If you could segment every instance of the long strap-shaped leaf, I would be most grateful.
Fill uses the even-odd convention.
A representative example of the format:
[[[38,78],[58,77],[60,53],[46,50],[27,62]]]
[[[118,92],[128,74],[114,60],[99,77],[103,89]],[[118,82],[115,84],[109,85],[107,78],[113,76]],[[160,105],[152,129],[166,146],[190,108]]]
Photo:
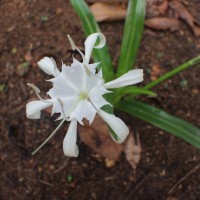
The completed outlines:
[[[99,27],[94,18],[89,8],[85,2],[83,1],[85,0],[71,0],[71,3],[74,8],[76,12],[79,16],[81,20],[84,31],[86,36],[96,32],[100,32],[100,31]],[[107,82],[114,79],[114,73],[112,63],[108,49],[107,44],[103,49],[97,50],[94,49],[92,54],[95,62],[101,62],[101,64],[103,72],[104,80]]]
[[[144,24],[145,13],[146,7],[146,0],[129,0],[127,13],[124,30],[122,45],[120,55],[118,68],[117,73],[117,77],[118,77],[125,73],[131,69],[132,69],[135,62],[137,53],[142,35]]]
[[[134,116],[150,123],[174,135],[178,137],[183,139],[189,143],[199,148],[200,148],[200,129],[194,126],[183,120],[169,114],[164,111],[144,103],[137,101],[122,101],[117,105],[117,109],[121,110]]]

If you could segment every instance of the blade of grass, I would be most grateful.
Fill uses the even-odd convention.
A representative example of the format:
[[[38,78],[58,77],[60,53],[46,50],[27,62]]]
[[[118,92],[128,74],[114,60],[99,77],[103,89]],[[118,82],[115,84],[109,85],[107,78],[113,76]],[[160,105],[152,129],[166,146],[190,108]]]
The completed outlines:
[[[127,13],[124,30],[122,45],[119,59],[119,63],[117,71],[117,77],[118,77],[132,69],[135,62],[142,35],[144,24],[145,13],[146,7],[146,0],[129,0]]]
[[[121,101],[117,106],[116,108],[120,110],[130,114],[136,117],[152,124],[178,137],[183,139],[194,146],[200,148],[200,129],[194,126],[183,120],[171,115],[164,111],[150,105],[137,101]]]
[[[71,3],[76,12],[80,18],[82,23],[82,28],[83,26],[84,32],[86,37],[93,33],[97,32],[101,32],[99,27],[92,14],[88,6],[84,1],[85,0],[71,0]],[[114,79],[114,70],[108,49],[107,45],[106,45],[100,50],[98,50],[94,49],[92,55],[95,62],[101,62],[102,69],[103,73],[104,79],[106,82],[110,81]]]
[[[168,79],[184,70],[196,64],[200,63],[200,56],[198,56],[194,58],[181,65],[169,72],[165,74],[159,78],[157,80],[153,81],[142,88],[147,89],[149,89],[155,86]]]

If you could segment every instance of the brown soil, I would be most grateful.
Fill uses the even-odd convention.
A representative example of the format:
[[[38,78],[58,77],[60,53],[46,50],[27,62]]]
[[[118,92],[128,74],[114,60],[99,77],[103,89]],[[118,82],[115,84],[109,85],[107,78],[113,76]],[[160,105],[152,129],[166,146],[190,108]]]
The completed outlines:
[[[10,1],[2,0],[0,4],[0,64],[1,68],[0,83],[5,85],[4,91],[0,93],[1,105],[0,126],[1,130],[0,139],[0,200],[16,200],[46,200],[52,199],[57,200],[72,199],[123,200],[138,199],[157,200],[168,199],[195,200],[200,199],[200,171],[199,167],[200,151],[181,140],[152,126],[134,118],[128,120],[133,129],[138,128],[142,145],[142,158],[137,168],[135,177],[132,169],[123,154],[111,169],[105,166],[105,159],[91,150],[79,140],[80,154],[78,158],[67,159],[62,153],[62,141],[68,126],[63,126],[57,135],[35,156],[31,156],[31,151],[42,142],[57,125],[47,114],[43,113],[41,120],[28,120],[25,115],[25,104],[36,95],[26,86],[27,82],[36,84],[42,91],[46,91],[50,85],[43,80],[49,78],[36,67],[35,63],[45,55],[53,55],[59,63],[61,58],[68,65],[72,60],[70,46],[65,35],[70,34],[79,46],[83,46],[84,36],[80,22],[69,2],[60,0],[55,1],[17,0]],[[198,55],[200,48],[200,38],[195,38],[186,24],[182,23],[180,32],[153,32],[149,30],[145,30],[136,66],[145,69],[145,84],[150,81],[149,71],[155,63],[160,65],[162,74],[172,69],[187,60]],[[171,79],[154,89],[159,95],[157,99],[144,99],[154,105],[155,105],[200,127],[200,112],[199,97],[200,81],[199,76],[200,66],[195,66]],[[123,22],[101,23],[101,30],[106,36],[110,51],[116,65],[119,52],[123,29]],[[27,55],[30,51],[33,59],[27,74],[19,75],[19,64],[29,59]],[[200,7],[199,0],[189,1],[188,8],[195,17],[200,20]],[[187,80],[187,84],[180,86],[181,80]],[[177,182],[177,187],[173,187]]]

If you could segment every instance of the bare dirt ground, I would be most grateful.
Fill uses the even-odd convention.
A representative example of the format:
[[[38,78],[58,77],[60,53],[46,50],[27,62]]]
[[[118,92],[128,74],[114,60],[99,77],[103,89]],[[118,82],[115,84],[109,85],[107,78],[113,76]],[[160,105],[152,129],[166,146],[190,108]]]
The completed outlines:
[[[36,62],[45,55],[52,55],[58,63],[62,59],[66,64],[70,64],[72,60],[72,54],[66,35],[70,34],[77,45],[82,46],[85,39],[80,22],[69,2],[60,0],[55,1],[17,0],[8,1],[0,0],[0,84],[5,86],[0,95],[1,102],[0,117],[0,200],[7,200],[50,200],[78,199],[85,200],[93,199],[102,200],[128,200],[132,199],[145,200],[178,200],[195,200],[200,199],[200,151],[196,148],[175,137],[137,119],[128,117],[128,122],[132,129],[138,128],[142,145],[142,158],[137,168],[135,177],[132,169],[127,162],[124,155],[110,168],[106,166],[105,159],[90,149],[79,140],[80,154],[78,158],[66,158],[62,151],[62,142],[67,129],[66,125],[62,127],[57,135],[35,156],[31,156],[31,152],[54,130],[57,124],[44,112],[41,120],[28,120],[25,115],[25,104],[36,95],[26,85],[27,81],[36,85],[44,92],[49,88],[48,82],[43,81],[49,78],[37,68]],[[182,23],[180,31],[174,32],[153,31],[145,29],[137,62],[137,66],[145,70],[145,82],[141,86],[150,81],[152,67],[156,64],[160,65],[161,75],[189,59],[198,55],[200,50],[200,38],[194,37],[188,26]],[[200,127],[200,107],[199,103],[200,75],[200,66],[195,66],[160,85],[153,90],[158,94],[158,98],[143,98],[143,100],[163,109]],[[107,39],[110,51],[112,55],[114,64],[116,64],[119,53],[123,30],[123,22],[101,23],[100,26]],[[188,3],[188,8],[195,17],[200,21],[200,5],[199,0],[193,0]],[[19,67],[22,62],[24,67]],[[27,63],[30,59],[31,63]]]

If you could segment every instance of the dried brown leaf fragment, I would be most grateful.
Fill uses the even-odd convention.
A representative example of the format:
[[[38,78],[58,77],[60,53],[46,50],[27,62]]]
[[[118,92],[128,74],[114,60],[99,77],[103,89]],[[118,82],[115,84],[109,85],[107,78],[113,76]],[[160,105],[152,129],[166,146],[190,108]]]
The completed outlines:
[[[110,21],[123,20],[125,18],[126,14],[126,10],[121,4],[117,3],[116,3],[98,2],[96,3],[95,3],[90,7],[91,11],[92,12],[94,16],[96,21],[99,22],[106,21]]]
[[[200,36],[200,22],[198,22],[188,10],[182,3],[178,1],[173,0],[171,1],[170,1],[169,5],[172,10],[173,8],[176,18],[179,18],[185,21],[190,27],[195,35],[196,36]]]
[[[91,125],[79,126],[79,134],[82,141],[88,146],[96,152],[108,159],[110,160],[117,161],[119,158],[123,150],[123,146],[122,144],[118,144],[112,140],[112,139],[110,136],[108,127],[104,121],[98,116],[96,116],[95,119]]]
[[[173,18],[163,17],[154,17],[156,18],[152,18],[145,20],[145,25],[150,28],[158,30],[166,30],[170,29],[171,31],[175,31],[179,29],[179,26],[180,24],[178,20]]]
[[[135,173],[135,171],[138,164],[141,158],[141,155],[142,149],[138,133],[135,139],[133,135],[133,134],[130,133],[130,134],[126,142],[124,150],[126,158],[129,163],[133,169],[134,171],[134,175]]]

